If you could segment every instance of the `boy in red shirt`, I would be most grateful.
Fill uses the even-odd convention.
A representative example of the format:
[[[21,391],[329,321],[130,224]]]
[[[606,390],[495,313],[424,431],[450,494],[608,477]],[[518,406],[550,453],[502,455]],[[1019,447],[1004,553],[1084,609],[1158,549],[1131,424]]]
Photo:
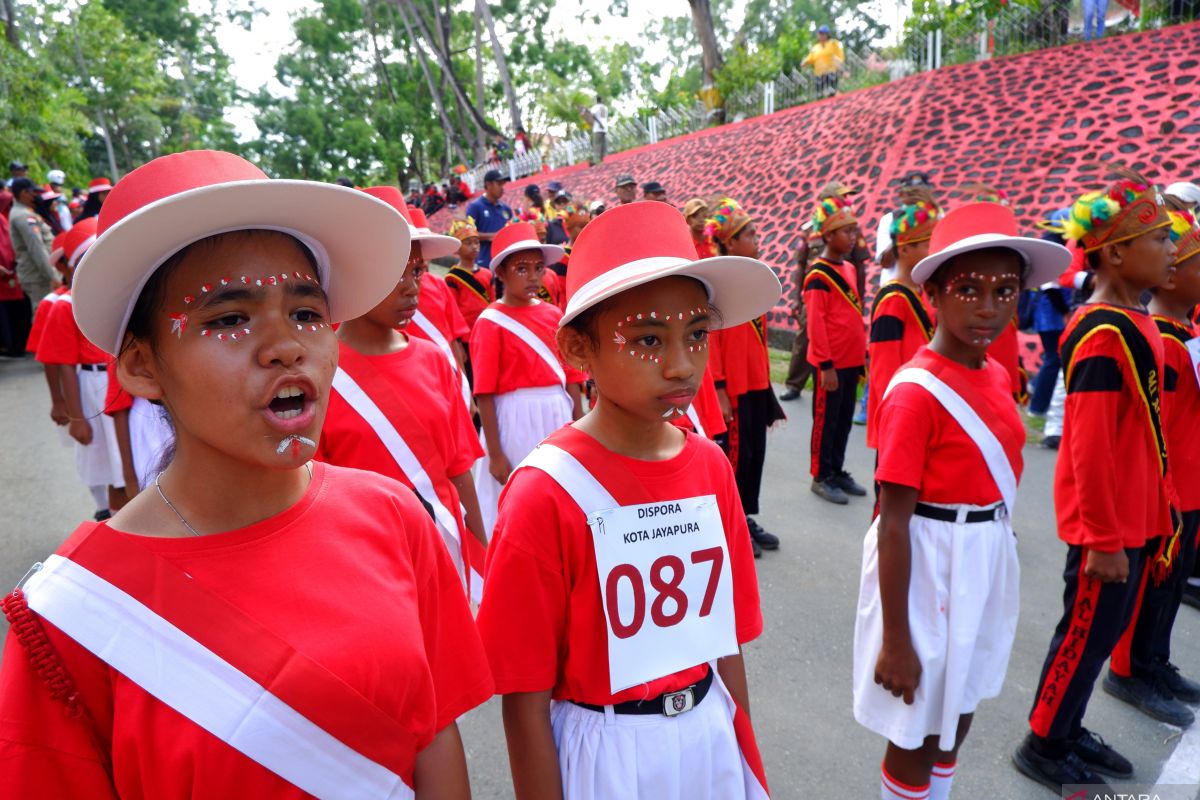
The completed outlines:
[[[461,243],[458,253],[459,263],[450,269],[445,278],[446,284],[456,298],[459,310],[469,328],[473,328],[480,314],[495,298],[491,271],[474,263],[480,247],[480,237],[471,219],[454,219],[447,235],[457,238]]]
[[[1149,309],[1162,336],[1164,349],[1164,370],[1162,378],[1162,424],[1169,454],[1175,506],[1181,512],[1182,522],[1175,534],[1167,539],[1159,556],[1160,570],[1148,570],[1131,622],[1114,650],[1103,686],[1109,693],[1161,721],[1184,727],[1194,722],[1194,713],[1183,704],[1200,702],[1200,684],[1183,676],[1169,660],[1171,634],[1186,577],[1191,575],[1195,560],[1197,530],[1200,525],[1200,431],[1194,422],[1200,417],[1200,383],[1187,343],[1198,335],[1188,313],[1200,302],[1200,233],[1191,214],[1181,209],[1169,211],[1172,221],[1171,235],[1177,246],[1174,275],[1154,290]]]
[[[1086,194],[1075,202],[1063,227],[1066,238],[1079,242],[1095,275],[1095,291],[1089,303],[1080,308],[1066,328],[1061,346],[1067,391],[1064,427],[1055,479],[1055,502],[1059,535],[1068,545],[1065,571],[1064,612],[1054,632],[1030,715],[1031,731],[1015,753],[1013,762],[1023,774],[1057,791],[1065,784],[1105,784],[1097,772],[1124,778],[1132,774],[1132,764],[1081,725],[1098,673],[1130,621],[1143,574],[1173,528],[1166,454],[1159,417],[1159,390],[1163,368],[1163,342],[1154,321],[1141,305],[1141,294],[1168,281],[1176,248],[1170,238],[1168,213],[1156,189],[1131,171],[1125,173],[1104,191]]]
[[[808,360],[818,371],[814,395],[811,452],[812,491],[827,501],[841,505],[848,504],[848,495],[865,496],[866,492],[844,469],[844,458],[855,409],[857,385],[863,371],[867,346],[861,298],[857,289],[857,272],[847,259],[859,239],[858,222],[848,204],[840,196],[820,200],[813,216],[813,230],[824,242],[824,253],[811,262],[804,281],[804,294],[809,342]]]

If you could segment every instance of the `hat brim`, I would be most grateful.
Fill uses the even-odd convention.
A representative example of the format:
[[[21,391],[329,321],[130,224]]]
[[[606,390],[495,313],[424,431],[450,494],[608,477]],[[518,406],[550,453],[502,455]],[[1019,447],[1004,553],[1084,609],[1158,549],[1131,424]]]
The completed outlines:
[[[677,276],[694,278],[705,286],[709,301],[720,311],[720,318],[714,320],[713,329],[731,328],[756,318],[771,310],[778,302],[782,293],[781,283],[771,268],[759,260],[738,256],[718,256],[699,260],[689,260],[676,257],[658,257],[645,259],[616,267],[578,289],[571,298],[559,324],[560,328],[589,308],[627,290],[664,278]]]
[[[494,271],[507,257],[517,252],[529,250],[541,250],[546,266],[560,262],[565,254],[565,249],[560,246],[531,242],[527,240],[522,240],[511,245],[493,256],[489,264],[490,269]]]
[[[416,233],[411,236],[412,243],[420,243],[422,258],[429,260],[433,260],[457,254],[462,242],[456,237],[433,233]]]
[[[320,281],[328,299],[331,323],[361,317],[393,290],[403,274],[409,252],[410,234],[408,226],[395,208],[369,195],[346,187],[308,181],[263,179],[220,183],[169,196],[136,210],[108,229],[85,254],[73,278],[74,313],[83,335],[111,355],[118,354],[134,304],[146,283],[162,263],[184,247],[212,235],[243,230],[272,230],[293,235],[308,247],[318,265]]]
[[[1026,287],[1035,287],[1056,279],[1070,264],[1072,259],[1070,251],[1063,246],[1046,240],[1000,234],[983,234],[965,238],[946,248],[921,260],[912,271],[912,280],[918,284],[926,283],[942,265],[954,257],[973,251],[992,248],[1002,248],[1014,250],[1021,255],[1025,264],[1022,285]]]

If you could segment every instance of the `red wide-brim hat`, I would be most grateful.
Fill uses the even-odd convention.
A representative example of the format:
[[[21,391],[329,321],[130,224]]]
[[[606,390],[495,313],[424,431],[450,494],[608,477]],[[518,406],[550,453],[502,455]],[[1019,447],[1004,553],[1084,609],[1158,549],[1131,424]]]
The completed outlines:
[[[778,278],[768,265],[757,259],[728,255],[698,259],[690,229],[682,213],[670,205],[655,201],[641,201],[615,207],[594,219],[583,229],[573,247],[566,283],[567,306],[559,327],[565,325],[585,310],[627,290],[665,277],[682,276],[694,278],[704,286],[710,303],[719,311],[719,319],[714,319],[713,328],[730,328],[757,318],[773,308],[780,299],[782,288]]]
[[[537,236],[535,226],[526,222],[517,222],[506,226],[496,233],[492,243],[492,256],[489,266],[493,271],[510,255],[525,250],[539,250],[547,266],[560,262],[565,254],[565,250],[560,246],[541,243]]]
[[[422,209],[410,209],[411,219],[413,226],[412,241],[421,243],[421,255],[424,260],[431,260],[456,255],[461,246],[460,240],[454,237],[434,232],[430,227],[427,217]]]
[[[972,251],[993,248],[1004,248],[1016,251],[1023,259],[1022,286],[1036,287],[1053,280],[1062,273],[1071,262],[1071,253],[1064,246],[1050,241],[1019,236],[1016,218],[1011,208],[994,202],[973,202],[958,207],[948,213],[937,222],[931,237],[929,254],[914,267],[911,278],[918,284],[924,284],[945,263],[956,256]]]
[[[408,225],[394,208],[362,192],[341,186],[307,181],[270,179],[251,163],[235,155],[217,151],[188,151],[158,158],[126,175],[111,191],[98,217],[98,238],[81,261],[73,280],[73,309],[82,333],[100,348],[113,355],[119,352],[132,310],[146,282],[167,259],[190,244],[213,235],[244,230],[270,230],[292,235],[309,249],[317,265],[320,281],[328,299],[332,323],[363,316],[396,287],[407,261],[410,237]],[[397,253],[396,260],[381,260],[380,253]]]
[[[97,237],[98,217],[90,217],[75,224],[64,236],[61,255],[66,257],[68,267],[75,268],[81,259],[96,241]]]

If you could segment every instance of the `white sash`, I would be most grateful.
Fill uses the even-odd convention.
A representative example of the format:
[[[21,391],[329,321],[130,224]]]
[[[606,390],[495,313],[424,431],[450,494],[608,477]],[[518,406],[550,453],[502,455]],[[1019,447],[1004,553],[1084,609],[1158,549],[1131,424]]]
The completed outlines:
[[[303,716],[229,662],[118,587],[69,559],[53,554],[23,587],[30,608],[100,659],[154,697],[228,745],[300,789],[322,800],[408,800],[416,796],[398,775],[351,748]]]
[[[696,433],[703,437],[708,437],[701,422],[698,412],[696,411],[694,403],[688,406],[686,413],[688,418],[694,426]]]
[[[398,431],[382,411],[344,369],[337,367],[332,383],[333,387],[376,434],[396,463],[423,499],[431,505],[437,525],[460,577],[464,577],[463,563],[457,518],[442,503],[430,478],[417,458]]]
[[[472,393],[466,375],[460,368],[452,347],[440,331],[419,309],[414,315],[412,322],[425,333],[433,343],[441,349],[448,359],[452,372],[460,377],[460,392],[467,410],[471,412],[471,399]]]
[[[978,447],[1001,494],[1010,517],[1014,516],[1017,491],[1017,479],[1003,447],[992,431],[976,412],[957,392],[926,369],[915,367],[909,367],[899,371],[892,379],[885,393],[885,398],[898,384],[909,383],[919,385],[928,391],[955,420]]]
[[[495,324],[513,334],[523,342],[553,370],[561,384],[565,387],[567,383],[565,373],[557,357],[537,335],[527,327],[510,316],[489,306],[481,313],[479,319],[488,321]]]

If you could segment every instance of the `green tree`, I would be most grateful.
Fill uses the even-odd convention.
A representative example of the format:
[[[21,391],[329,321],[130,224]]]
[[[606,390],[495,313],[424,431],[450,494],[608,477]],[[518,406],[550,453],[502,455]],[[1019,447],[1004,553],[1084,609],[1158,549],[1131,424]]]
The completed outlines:
[[[85,100],[78,91],[68,88],[54,69],[3,39],[0,43],[0,118],[0,141],[4,163],[16,159],[27,163],[35,180],[42,180],[47,169],[63,169],[71,182],[81,182],[90,174],[80,138],[91,129],[82,112]]]

